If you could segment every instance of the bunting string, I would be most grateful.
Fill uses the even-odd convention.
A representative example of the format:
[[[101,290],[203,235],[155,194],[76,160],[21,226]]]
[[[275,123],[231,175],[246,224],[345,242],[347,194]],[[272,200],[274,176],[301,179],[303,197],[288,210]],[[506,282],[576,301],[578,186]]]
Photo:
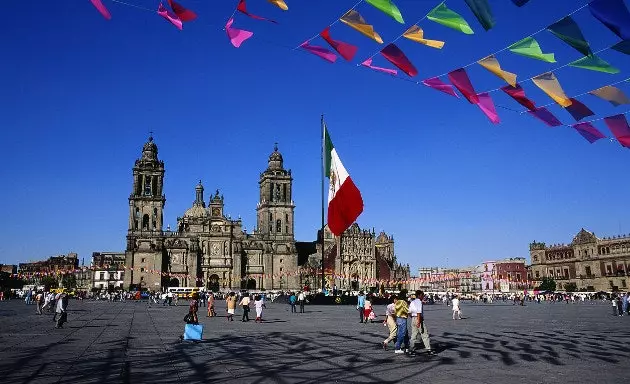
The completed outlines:
[[[329,28],[338,23],[343,15],[344,15],[348,12],[356,9],[359,5],[365,1],[366,0],[359,0],[358,2],[354,4],[351,8],[344,12],[341,16],[337,17],[334,21],[327,26],[327,28]],[[314,35],[300,44],[293,48],[295,50],[299,50],[299,49],[304,43],[308,43],[320,36],[319,32]]]

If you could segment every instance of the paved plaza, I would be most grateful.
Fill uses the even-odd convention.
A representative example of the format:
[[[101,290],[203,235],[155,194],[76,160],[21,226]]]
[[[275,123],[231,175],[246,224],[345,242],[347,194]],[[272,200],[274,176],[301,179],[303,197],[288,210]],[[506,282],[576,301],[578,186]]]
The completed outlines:
[[[359,324],[357,311],[351,306],[306,306],[306,314],[291,314],[286,304],[268,303],[263,324],[241,322],[239,309],[234,322],[226,322],[223,302],[218,307],[219,318],[199,317],[205,326],[202,342],[179,341],[187,306],[167,307],[139,302],[70,301],[68,320],[64,329],[54,329],[52,314],[36,315],[34,306],[16,300],[0,302],[0,375],[3,383],[172,383],[220,382],[241,383],[327,383],[344,382],[395,383],[569,383],[616,382],[628,377],[630,370],[630,317],[614,317],[607,303],[530,303],[523,307],[504,303],[482,304],[462,303],[464,320],[452,321],[450,308],[442,305],[426,306],[427,323],[437,355],[394,355],[393,350],[384,351],[380,344],[387,332],[381,323]]]

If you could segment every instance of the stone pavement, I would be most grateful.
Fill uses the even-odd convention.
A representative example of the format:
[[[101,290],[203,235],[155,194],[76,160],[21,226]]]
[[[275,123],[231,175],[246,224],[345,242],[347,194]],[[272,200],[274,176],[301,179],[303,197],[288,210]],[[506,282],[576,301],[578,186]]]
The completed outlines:
[[[183,331],[186,306],[166,307],[135,302],[70,301],[68,320],[64,329],[55,329],[51,314],[35,315],[35,307],[16,300],[0,302],[0,382],[5,383],[191,383],[202,382],[225,383],[329,383],[339,382],[398,383],[569,383],[618,382],[630,375],[630,317],[613,317],[609,306],[601,303],[532,303],[522,307],[502,303],[484,304],[462,303],[464,320],[452,321],[450,307],[435,305],[426,307],[427,324],[437,356],[419,355],[415,357],[394,354],[392,350],[383,351],[380,344],[387,332],[381,323],[359,324],[357,311],[351,306],[306,306],[306,314],[291,314],[287,305],[274,303],[268,304],[263,324],[240,322],[240,309],[232,322],[226,322],[223,302],[218,307],[219,318],[199,317],[205,326],[203,342],[183,342],[178,340]]]

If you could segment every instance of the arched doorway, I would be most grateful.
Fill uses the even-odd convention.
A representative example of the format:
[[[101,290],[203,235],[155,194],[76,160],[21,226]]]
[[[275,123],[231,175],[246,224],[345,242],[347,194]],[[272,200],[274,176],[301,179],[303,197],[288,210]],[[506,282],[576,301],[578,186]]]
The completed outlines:
[[[215,274],[214,274],[210,276],[207,284],[207,288],[211,291],[214,292],[218,292],[220,287],[219,280],[219,276]]]
[[[357,274],[353,274],[352,277],[351,286],[351,290],[355,291],[359,289],[359,285],[358,276]]]
[[[251,290],[255,290],[256,288],[256,280],[251,278],[247,280],[247,282],[246,289]]]
[[[177,278],[173,278],[169,280],[169,282],[168,286],[171,287],[179,287],[179,280]]]

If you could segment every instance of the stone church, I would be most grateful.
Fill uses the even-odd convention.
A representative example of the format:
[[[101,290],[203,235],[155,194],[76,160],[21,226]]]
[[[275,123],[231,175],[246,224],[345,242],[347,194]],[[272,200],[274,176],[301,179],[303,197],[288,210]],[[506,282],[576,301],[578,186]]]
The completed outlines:
[[[217,191],[210,196],[207,205],[204,199],[204,188],[201,182],[195,187],[195,199],[191,207],[177,220],[177,229],[163,231],[163,211],[166,199],[163,193],[164,163],[158,159],[158,148],[150,136],[133,168],[133,188],[129,200],[129,216],[126,255],[126,263],[130,270],[125,276],[125,287],[134,286],[151,290],[158,290],[170,286],[203,286],[213,290],[224,289],[298,289],[300,285],[299,277],[295,273],[298,269],[298,260],[294,236],[294,204],[292,198],[292,172],[283,168],[283,157],[276,146],[269,157],[267,168],[260,174],[259,183],[260,193],[257,205],[257,227],[253,233],[245,233],[240,219],[234,220],[224,215],[224,197]],[[177,274],[168,278],[165,273]]]
[[[320,286],[315,277],[298,271],[312,270],[321,264],[321,250],[317,242],[296,242],[294,235],[294,205],[291,170],[284,169],[283,158],[276,145],[268,160],[267,168],[259,176],[259,200],[256,207],[257,217],[256,229],[251,233],[245,232],[241,219],[234,220],[224,214],[224,198],[218,190],[211,194],[206,202],[201,181],[195,188],[195,199],[190,208],[177,221],[177,228],[163,230],[163,210],[167,199],[163,192],[164,162],[158,159],[158,148],[150,136],[133,168],[133,187],[129,199],[129,216],[125,260],[129,270],[125,275],[124,287],[157,290],[177,286],[202,286],[212,290],[264,289],[269,290],[295,290],[309,284],[313,289]],[[374,232],[363,230],[355,223],[340,237],[334,237],[327,229],[325,237],[326,252],[325,267],[349,278],[331,282],[327,285],[347,289],[355,288],[368,289],[376,285],[368,279],[389,280],[408,279],[410,267],[397,264],[394,252],[394,239],[383,232],[377,236]]]

